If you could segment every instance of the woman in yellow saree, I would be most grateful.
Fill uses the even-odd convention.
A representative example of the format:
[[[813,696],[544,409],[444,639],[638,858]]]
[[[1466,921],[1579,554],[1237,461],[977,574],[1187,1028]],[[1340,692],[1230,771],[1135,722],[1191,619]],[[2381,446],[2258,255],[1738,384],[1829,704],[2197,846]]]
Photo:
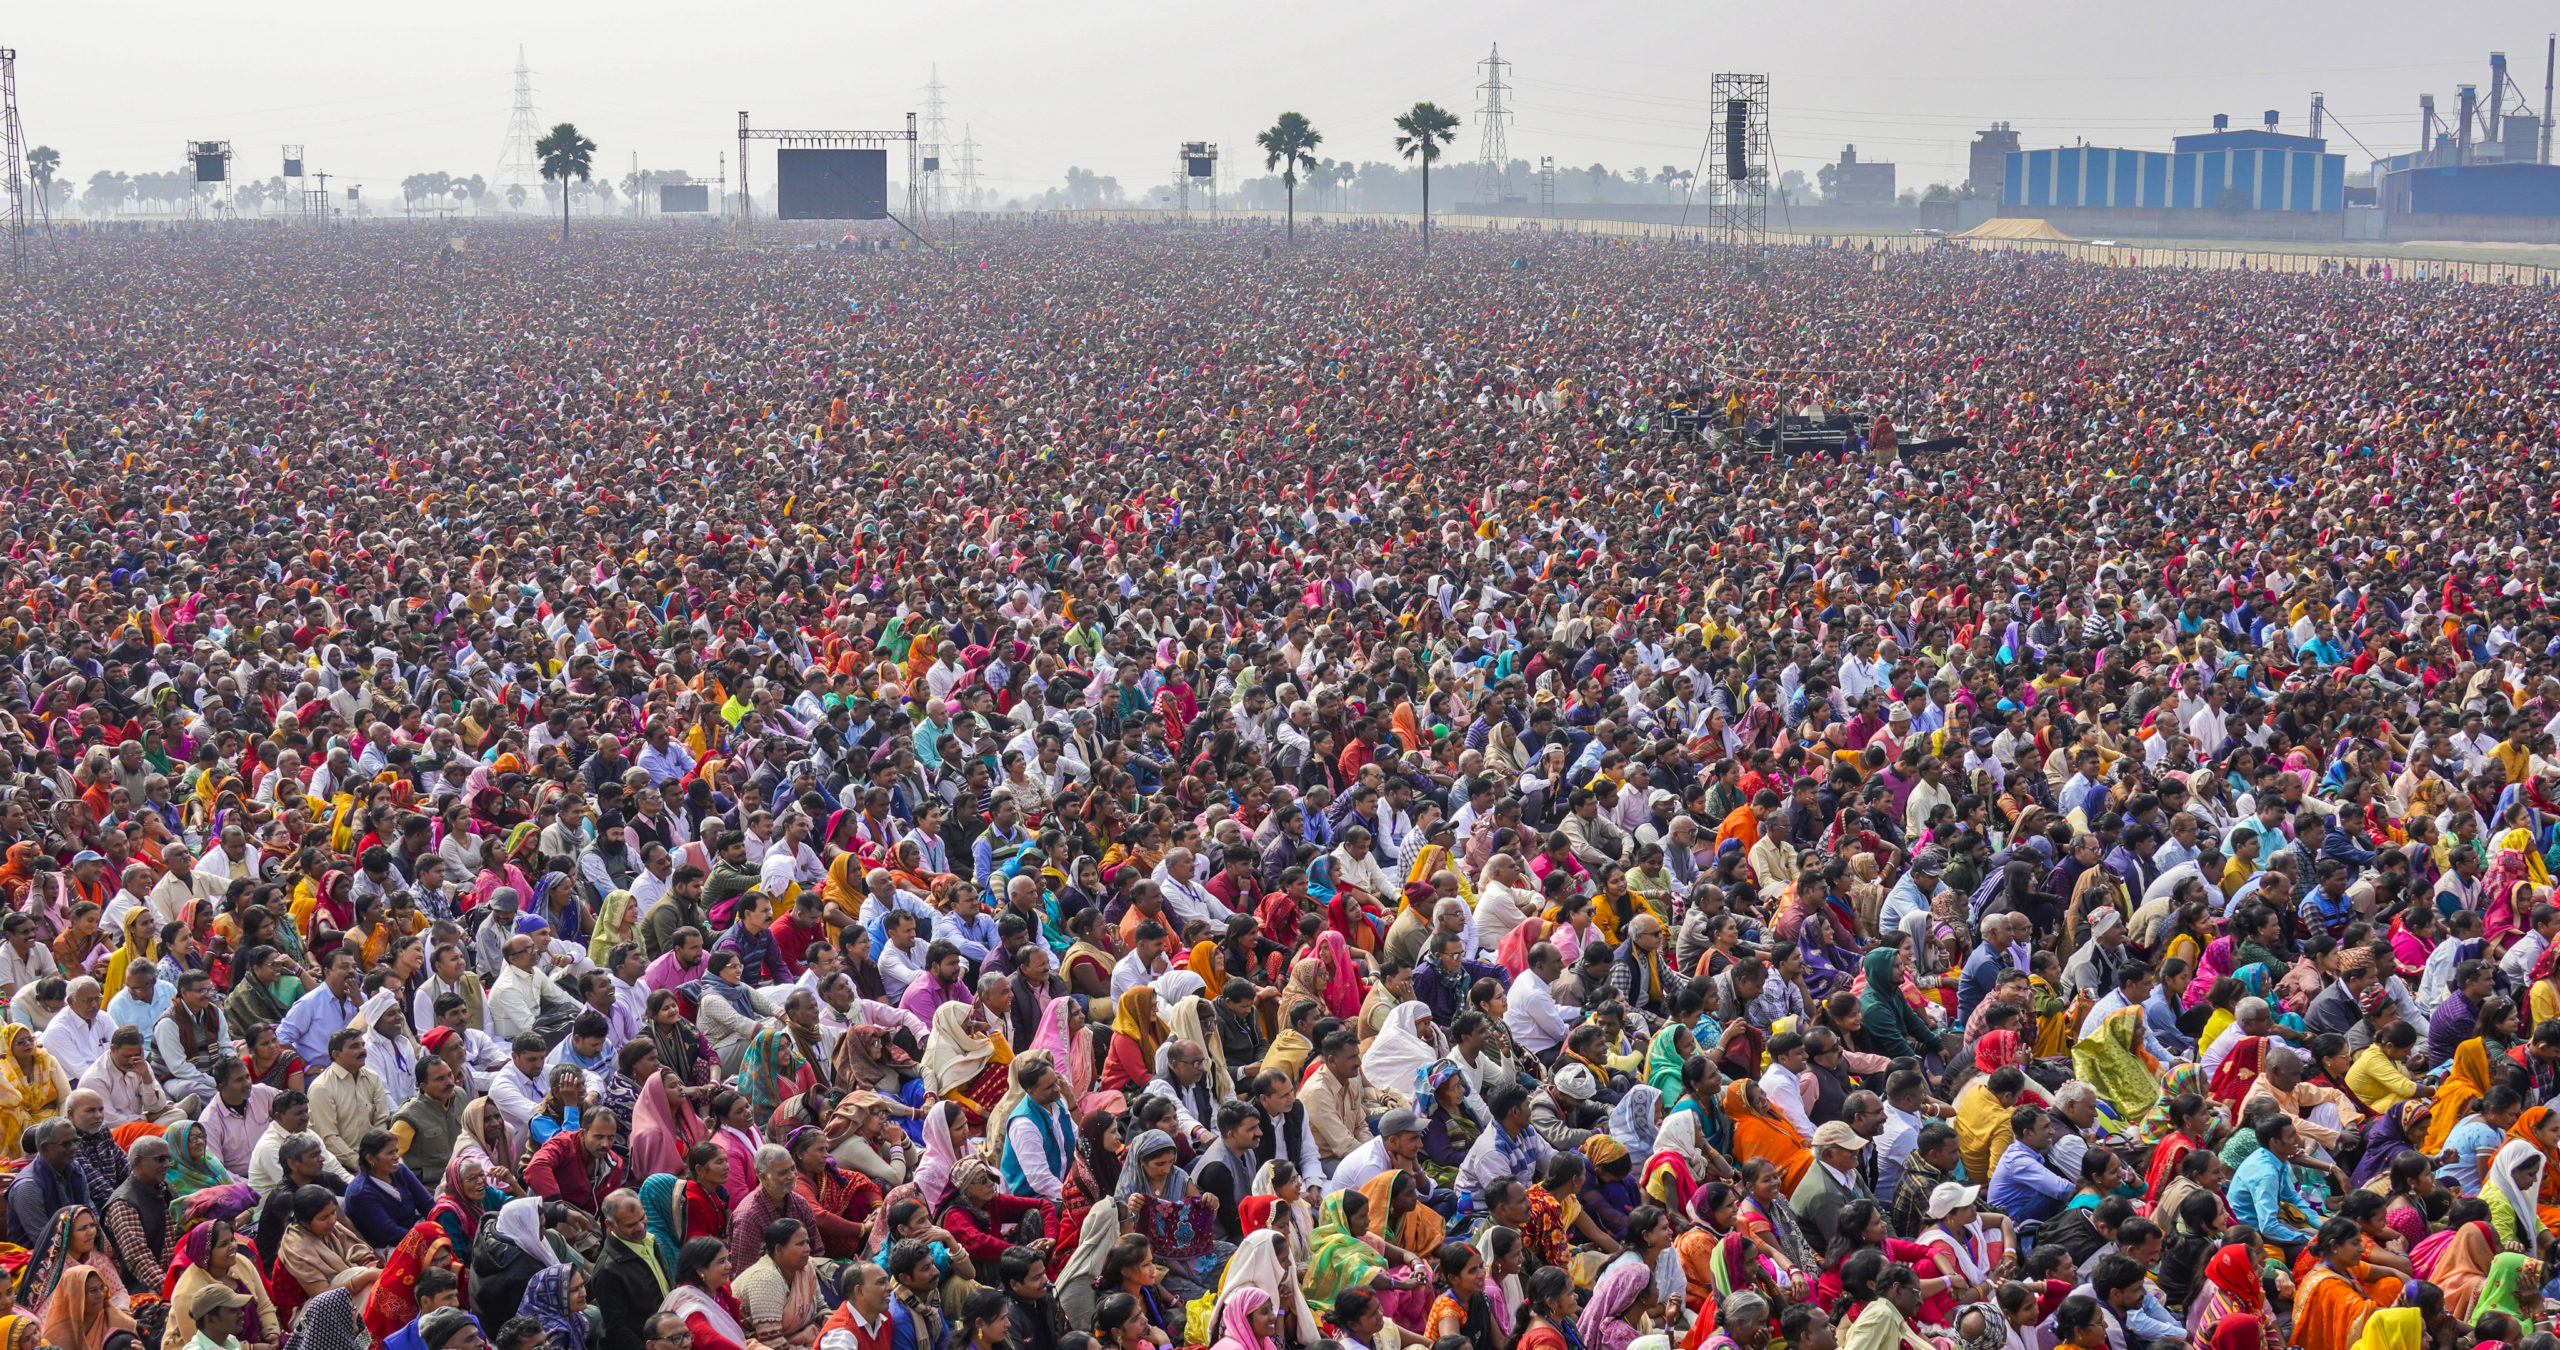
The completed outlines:
[[[25,1026],[12,1022],[0,1024],[0,1156],[19,1156],[18,1142],[26,1127],[46,1119],[63,1115],[70,1084],[67,1074],[51,1054],[37,1044],[35,1034]]]
[[[2075,1076],[2089,1083],[2123,1120],[2132,1123],[2145,1119],[2160,1099],[2162,1067],[2144,1044],[2144,1009],[2139,1005],[2129,1005],[2107,1015],[2093,1033],[2079,1041],[2071,1050]]]
[[[123,943],[109,955],[102,986],[111,996],[125,988],[125,972],[133,961],[156,963],[159,955],[154,912],[147,906],[137,906],[125,916],[123,924]]]

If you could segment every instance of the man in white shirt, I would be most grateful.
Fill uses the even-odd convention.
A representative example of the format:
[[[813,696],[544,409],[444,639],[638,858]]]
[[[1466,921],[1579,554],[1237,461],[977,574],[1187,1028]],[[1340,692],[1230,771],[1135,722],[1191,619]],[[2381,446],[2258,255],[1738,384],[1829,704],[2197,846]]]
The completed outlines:
[[[1767,1045],[1771,1063],[1761,1076],[1760,1085],[1772,1108],[1788,1119],[1805,1138],[1812,1138],[1815,1128],[1806,1109],[1802,1080],[1810,1060],[1803,1034],[1788,1031],[1771,1039]]]
[[[544,1065],[547,1049],[538,1036],[527,1035],[517,1038],[509,1062],[489,1077],[487,1091],[491,1104],[507,1122],[516,1146],[520,1148],[525,1140],[528,1123],[538,1110],[547,1090],[544,1080]]]
[[[33,918],[19,911],[0,919],[0,995],[11,995],[45,977],[59,974],[59,965],[49,945],[35,940]]]
[[[1153,878],[1163,897],[1166,907],[1177,923],[1186,924],[1195,919],[1203,919],[1222,929],[1233,915],[1197,878],[1198,862],[1189,849],[1177,847],[1171,850],[1155,870]]]
[[[1062,1197],[1063,1174],[1075,1158],[1078,1138],[1074,1121],[1060,1102],[1065,1079],[1053,1069],[1040,1065],[1036,1081],[1024,1087],[1025,1107],[1016,1111],[1005,1126],[1006,1154],[1019,1170],[1029,1193],[1056,1202]]]
[[[1137,925],[1135,947],[1113,967],[1111,993],[1115,1001],[1141,983],[1150,983],[1170,968],[1162,952],[1168,936],[1163,926],[1149,919]]]
[[[545,975],[536,971],[536,962],[542,954],[531,935],[519,933],[506,938],[505,965],[487,999],[491,1033],[507,1041],[537,1029],[547,1018],[559,1025],[575,1015],[573,1001]]]
[[[907,988],[923,976],[930,944],[918,932],[916,916],[903,910],[892,909],[882,921],[887,937],[874,961],[882,973],[885,1002],[895,1005],[902,999]]]
[[[182,845],[171,843],[162,847],[161,873],[146,898],[158,923],[174,922],[187,901],[199,897],[193,854]]]
[[[2529,912],[2527,929],[2506,952],[2498,966],[2519,988],[2524,987],[2534,965],[2560,932],[2560,908],[2537,902]]]
[[[1552,996],[1551,982],[1563,973],[1563,955],[1551,944],[1540,942],[1531,948],[1527,968],[1514,980],[1509,992],[1505,1022],[1524,1051],[1551,1064],[1580,1008],[1559,1005]]]
[[[1520,885],[1523,879],[1518,859],[1507,853],[1493,855],[1489,867],[1490,879],[1477,896],[1474,919],[1481,950],[1473,954],[1476,959],[1492,960],[1502,941],[1539,907],[1539,893]]]
[[[118,1026],[103,1010],[102,992],[98,980],[84,975],[68,983],[65,1004],[45,1028],[39,1042],[74,1080],[105,1054]]]
[[[318,1135],[309,1129],[309,1104],[305,1092],[289,1089],[277,1094],[270,1106],[269,1120],[252,1153],[245,1179],[262,1194],[271,1192],[284,1181],[288,1167],[280,1155],[287,1140],[301,1140],[320,1157],[320,1172],[336,1181],[342,1189],[354,1178],[328,1152]]]
[[[255,877],[256,870],[245,831],[235,824],[223,830],[217,847],[209,850],[196,864],[194,871],[196,891],[202,896],[209,884],[212,894],[218,896],[226,893],[229,882],[236,877]]]

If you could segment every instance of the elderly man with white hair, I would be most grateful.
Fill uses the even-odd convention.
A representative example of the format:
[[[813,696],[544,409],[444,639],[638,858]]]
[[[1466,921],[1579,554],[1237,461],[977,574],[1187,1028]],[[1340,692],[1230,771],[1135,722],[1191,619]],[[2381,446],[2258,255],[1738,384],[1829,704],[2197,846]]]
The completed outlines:
[[[1471,956],[1492,960],[1503,940],[1539,908],[1540,896],[1535,887],[1527,884],[1518,859],[1510,853],[1498,853],[1487,863],[1484,884],[1479,888],[1473,918],[1476,941],[1468,950]]]
[[[1151,878],[1159,888],[1167,908],[1179,926],[1199,918],[1222,928],[1234,914],[1207,889],[1199,875],[1197,859],[1188,848],[1176,847],[1170,850],[1154,870]]]
[[[118,1025],[104,1012],[101,984],[94,977],[80,976],[67,984],[65,1005],[53,1015],[39,1042],[62,1066],[66,1074],[76,1079],[105,1054]]]
[[[2262,1037],[2276,1035],[2276,1025],[2270,1005],[2264,998],[2244,997],[2235,1005],[2233,1022],[2204,1051],[2198,1062],[2203,1081],[2210,1082],[2222,1063],[2242,1040],[2254,1036]]]

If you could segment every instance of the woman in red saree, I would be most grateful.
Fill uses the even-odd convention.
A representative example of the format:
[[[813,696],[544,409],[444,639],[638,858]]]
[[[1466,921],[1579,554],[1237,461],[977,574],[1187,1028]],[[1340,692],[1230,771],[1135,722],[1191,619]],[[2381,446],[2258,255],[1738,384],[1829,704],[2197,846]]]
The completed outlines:
[[[1358,1018],[1365,995],[1365,989],[1357,966],[1350,953],[1350,946],[1340,931],[1330,930],[1318,935],[1309,958],[1319,962],[1326,980],[1322,990],[1323,1001],[1329,1015],[1347,1020]]]
[[[2232,1118],[2238,1120],[2243,1100],[2262,1072],[2269,1044],[2269,1038],[2252,1036],[2239,1039],[2215,1073],[2209,1086],[2212,1098],[2227,1108]]]
[[[2171,1128],[2154,1149],[2147,1177],[2146,1199],[2156,1204],[2163,1187],[2179,1175],[2178,1164],[2189,1151],[2204,1146],[2213,1118],[2213,1107],[2200,1099],[2191,1111],[2183,1115],[2176,1113],[2179,1103],[2189,1099],[2181,1097],[2169,1103]]]
[[[430,1219],[414,1225],[396,1246],[362,1305],[362,1322],[371,1335],[375,1350],[380,1350],[387,1338],[409,1324],[418,1314],[417,1282],[426,1270],[440,1266],[453,1267],[451,1244],[441,1226]]]
[[[687,1175],[681,1190],[682,1238],[717,1237],[725,1245],[730,1225],[732,1205],[728,1183],[730,1168],[729,1154],[718,1143],[696,1144],[687,1157]]]

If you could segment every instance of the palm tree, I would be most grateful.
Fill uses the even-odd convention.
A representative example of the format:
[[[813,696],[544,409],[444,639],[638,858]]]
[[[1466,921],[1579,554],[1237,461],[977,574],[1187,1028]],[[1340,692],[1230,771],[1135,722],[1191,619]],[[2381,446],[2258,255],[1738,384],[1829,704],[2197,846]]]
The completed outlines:
[[[1281,113],[1272,127],[1258,134],[1257,142],[1266,152],[1266,169],[1280,168],[1283,185],[1288,195],[1287,238],[1294,243],[1294,193],[1299,167],[1313,168],[1316,163],[1312,153],[1322,142],[1322,134],[1314,129],[1302,114],[1293,111]]]
[[[59,171],[61,156],[59,151],[47,145],[40,145],[28,152],[26,164],[29,172],[37,184],[41,195],[49,199],[50,183]]]
[[[556,125],[537,142],[534,149],[540,163],[542,178],[562,183],[563,227],[563,243],[568,239],[569,207],[568,185],[572,179],[584,183],[590,180],[593,158],[598,145],[585,137],[570,123],[564,122]]]
[[[1441,148],[1452,141],[1461,121],[1456,114],[1424,100],[1393,120],[1400,133],[1393,142],[1395,149],[1409,161],[1419,158],[1422,169],[1422,228],[1423,252],[1427,258],[1429,236],[1429,210],[1428,187],[1430,164],[1440,156]]]

